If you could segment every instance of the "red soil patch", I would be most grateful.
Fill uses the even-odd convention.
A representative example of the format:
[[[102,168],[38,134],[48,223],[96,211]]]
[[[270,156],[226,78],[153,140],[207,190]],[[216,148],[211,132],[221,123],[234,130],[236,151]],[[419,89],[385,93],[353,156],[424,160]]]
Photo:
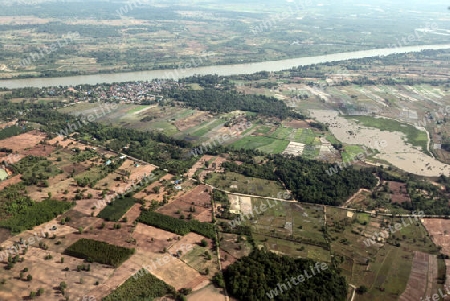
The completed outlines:
[[[211,116],[208,112],[195,111],[192,115],[187,117],[187,118],[180,120],[175,121],[175,125],[179,131],[184,131],[188,129],[198,125],[212,118],[212,114]]]
[[[198,160],[188,172],[187,175],[188,178],[192,178],[198,169],[204,169],[200,174],[200,181],[203,181],[205,176],[210,173],[222,173],[225,171],[222,167],[223,162],[227,162],[227,158],[205,155]],[[210,161],[213,160],[209,165],[206,169],[205,163]]]
[[[237,261],[238,259],[227,252],[221,249],[220,250],[221,265],[222,269],[225,269],[230,265]]]
[[[205,221],[212,221],[212,214],[211,197],[209,193],[211,192],[211,187],[204,185],[198,185],[197,187],[173,201],[158,209],[157,212],[177,218],[182,214],[187,218],[190,213],[194,219]],[[191,212],[190,210],[191,206],[195,208],[195,212]],[[175,213],[180,209],[180,214]]]
[[[21,175],[19,174],[11,178],[5,180],[1,182],[0,183],[0,190],[2,190],[7,186],[16,184],[20,182],[22,180],[20,179]]]
[[[407,192],[406,185],[405,183],[395,182],[388,182],[388,186],[390,191],[392,191],[391,196],[392,202],[395,203],[411,202],[410,198]]]
[[[450,230],[449,232],[450,226],[450,220],[444,219],[440,219],[428,218],[421,221],[427,230],[434,243],[438,246],[442,247],[441,252],[442,253],[450,256]]]
[[[73,170],[74,174],[74,178],[75,177],[79,174],[87,170],[87,167],[84,165],[80,163],[75,163],[68,165],[61,167],[61,169],[67,174],[71,174]]]
[[[291,120],[293,121],[286,122],[283,124],[289,127],[297,129],[300,128],[309,128],[310,126],[311,125],[307,122],[302,120]]]
[[[49,145],[42,144],[38,144],[32,148],[23,152],[24,155],[29,156],[29,155],[33,156],[37,156],[46,157],[50,155],[56,148],[56,147]]]
[[[416,251],[415,250],[412,267],[408,283],[404,292],[399,299],[401,301],[418,300],[422,297],[426,295],[432,296],[436,292],[433,292],[433,284],[437,276],[437,260],[436,255],[431,255]]]
[[[26,149],[31,148],[38,144],[46,138],[46,136],[44,133],[37,131],[29,131],[31,132],[24,133],[20,135],[8,138],[0,141],[0,147],[10,148],[15,152],[22,152]]]

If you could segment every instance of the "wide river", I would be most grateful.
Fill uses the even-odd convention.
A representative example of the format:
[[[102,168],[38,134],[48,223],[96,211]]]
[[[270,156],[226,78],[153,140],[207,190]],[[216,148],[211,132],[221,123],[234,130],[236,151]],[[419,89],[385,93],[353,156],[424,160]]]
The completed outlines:
[[[4,80],[0,80],[0,87],[5,87],[9,89],[27,87],[64,86],[73,86],[83,84],[89,84],[94,85],[100,83],[129,82],[136,81],[149,81],[155,79],[175,79],[197,75],[216,74],[221,76],[225,76],[241,74],[251,74],[263,71],[279,71],[289,69],[293,67],[303,66],[322,63],[342,61],[369,57],[384,56],[396,53],[418,52],[424,50],[429,50],[450,49],[450,44],[445,45],[428,45],[366,50],[353,52],[339,53],[310,57],[305,57],[275,61],[268,61],[256,63],[225,65],[218,65],[202,67],[193,67],[189,68],[187,64],[178,69],[131,72],[110,74],[100,74],[75,76],[55,78],[35,78]]]

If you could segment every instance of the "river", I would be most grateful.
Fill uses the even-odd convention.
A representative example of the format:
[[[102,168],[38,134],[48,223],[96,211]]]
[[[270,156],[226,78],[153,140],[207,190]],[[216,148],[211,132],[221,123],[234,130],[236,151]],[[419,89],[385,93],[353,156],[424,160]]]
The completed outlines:
[[[225,76],[241,74],[251,74],[263,71],[280,71],[296,67],[329,62],[333,62],[370,57],[385,56],[396,53],[418,52],[424,50],[429,50],[450,49],[450,44],[444,45],[431,45],[409,46],[394,48],[375,49],[352,52],[330,54],[326,55],[288,59],[277,61],[268,61],[255,63],[226,65],[217,65],[202,67],[189,67],[186,63],[182,68],[166,70],[157,70],[108,74],[102,74],[84,75],[54,78],[35,78],[4,80],[0,80],[0,87],[5,87],[9,89],[27,87],[64,86],[74,86],[84,84],[89,84],[93,85],[101,83],[126,82],[139,81],[149,81],[155,79],[175,79],[197,75],[216,74],[221,76]]]

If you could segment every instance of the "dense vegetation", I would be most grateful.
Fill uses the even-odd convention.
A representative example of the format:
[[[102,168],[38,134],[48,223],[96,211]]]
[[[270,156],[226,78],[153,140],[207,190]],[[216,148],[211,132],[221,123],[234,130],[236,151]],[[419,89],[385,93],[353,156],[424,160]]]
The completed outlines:
[[[0,130],[0,140],[1,140],[18,135],[25,132],[29,130],[29,128],[24,128],[17,126],[11,126]]]
[[[330,205],[340,205],[349,197],[362,188],[373,188],[376,184],[376,179],[373,175],[371,170],[357,170],[351,167],[346,168],[331,176],[326,173],[326,169],[333,166],[318,161],[306,160],[300,157],[287,157],[280,155],[273,155],[271,161],[259,165],[248,163],[239,165],[233,162],[224,162],[222,166],[228,171],[240,173],[249,177],[257,177],[269,180],[281,180],[287,189],[291,191],[297,200],[303,202],[316,203]]]
[[[217,89],[207,88],[203,90],[175,90],[170,92],[168,96],[189,106],[204,111],[209,111],[219,113],[223,113],[237,110],[254,112],[271,117],[276,117],[281,119],[285,119],[289,117],[302,118],[303,116],[289,109],[284,102],[273,97],[267,97],[263,95],[249,94],[247,95],[236,92],[235,90],[231,91],[222,91]]]
[[[200,235],[213,239],[215,238],[215,228],[213,224],[200,222],[196,220],[185,221],[165,215],[151,211],[143,211],[137,221],[168,231],[172,232],[179,235],[185,235],[190,232],[194,232]]]
[[[150,300],[167,295],[175,295],[175,289],[157,278],[150,273],[146,273],[138,278],[131,277],[124,283],[115,290],[108,296],[102,299],[104,301],[145,301]]]
[[[72,207],[72,203],[58,201],[47,199],[38,203],[31,200],[26,194],[26,190],[22,184],[9,186],[0,192],[0,204],[3,217],[0,223],[0,227],[8,229],[13,233],[19,233],[25,230],[30,230],[34,227],[51,220],[68,210]]]
[[[95,142],[101,144],[117,152],[123,152],[129,155],[154,164],[175,174],[184,173],[192,166],[196,159],[187,156],[192,146],[189,142],[172,138],[158,131],[151,131],[145,132],[119,127],[108,126],[96,123],[88,123],[76,129],[80,137],[88,136],[96,139]],[[40,123],[43,130],[52,135],[60,133],[69,129],[69,124],[73,124],[76,126],[78,119],[73,116],[60,113],[52,108],[63,105],[57,101],[44,104],[16,104],[6,101],[0,101],[0,118],[7,120],[15,117],[26,121]],[[17,94],[26,95],[34,94],[38,89],[29,88],[17,90]],[[20,111],[27,111],[26,115],[21,115],[17,113]],[[128,149],[122,148],[130,144]]]
[[[70,246],[65,250],[65,254],[79,258],[84,259],[90,262],[95,262],[112,265],[112,266],[117,267],[131,256],[135,252],[134,248],[130,249],[109,244],[104,242],[88,239],[82,238]]]
[[[108,204],[97,216],[97,217],[105,219],[107,221],[119,221],[119,219],[138,201],[132,197],[127,197],[120,199],[120,198],[113,201]]]
[[[224,272],[224,278],[228,292],[239,300],[255,301],[269,299],[266,294],[278,287],[278,284],[285,284],[293,277],[304,275],[304,271],[311,273],[310,267],[314,267],[315,262],[309,259],[295,259],[288,256],[280,256],[273,253],[255,250],[247,257],[245,257],[229,266]],[[278,296],[274,297],[273,300],[284,300],[288,301],[295,300],[331,300],[342,301],[346,300],[347,292],[347,286],[345,278],[330,266],[309,279],[296,285],[292,284],[292,288],[287,287],[281,294],[278,290]]]
[[[48,186],[47,180],[52,176],[56,175],[59,171],[47,158],[43,157],[32,156],[28,156],[23,158],[18,162],[14,163],[11,167],[14,171],[21,174],[21,179],[25,185],[35,185]]]

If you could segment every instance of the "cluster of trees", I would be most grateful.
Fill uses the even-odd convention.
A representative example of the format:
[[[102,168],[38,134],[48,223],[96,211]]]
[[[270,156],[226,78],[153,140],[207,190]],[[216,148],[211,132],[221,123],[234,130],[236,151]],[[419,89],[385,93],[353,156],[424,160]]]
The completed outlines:
[[[176,292],[174,288],[156,277],[149,273],[146,273],[136,278],[131,277],[115,290],[108,296],[102,299],[104,301],[139,301],[154,300],[164,296],[169,296],[173,297],[178,301],[187,299],[183,296],[191,291],[188,289],[180,289],[180,292]]]
[[[185,235],[190,232],[194,232],[200,235],[213,239],[215,238],[215,227],[213,224],[200,222],[196,220],[185,221],[162,214],[151,211],[143,210],[137,221],[152,226],[168,231],[172,232],[179,235]]]
[[[27,156],[9,167],[16,173],[22,174],[21,179],[25,185],[36,185],[44,182],[44,186],[48,186],[47,181],[51,175],[57,174],[57,170],[55,166],[51,164],[51,162],[44,157],[32,156]]]
[[[304,116],[289,109],[284,102],[273,97],[269,97],[262,95],[251,94],[247,95],[238,92],[234,90],[230,91],[223,91],[211,88],[206,88],[202,90],[172,89],[167,92],[167,96],[185,104],[190,107],[197,108],[203,111],[209,111],[217,113],[224,113],[239,110],[259,113],[259,114],[271,117],[276,117],[282,119],[292,117],[300,119],[304,119]]]
[[[135,253],[135,248],[126,248],[113,245],[104,242],[88,239],[82,238],[67,248],[64,253],[68,255],[87,260],[87,261],[91,262],[95,262],[112,265],[112,266],[117,267]]]
[[[131,197],[127,197],[120,199],[120,198],[113,201],[108,204],[97,216],[97,217],[105,219],[107,221],[119,221],[120,219],[137,201],[135,198]]]
[[[269,156],[270,160],[263,164],[244,163],[239,165],[233,162],[225,162],[221,165],[227,170],[232,172],[236,172],[248,177],[256,177],[270,180],[281,181],[292,193],[297,200],[303,202],[316,203],[328,205],[340,205],[352,195],[362,188],[371,189],[376,185],[377,181],[371,169],[365,169],[357,170],[351,167],[346,168],[331,176],[326,173],[326,170],[333,166],[318,161],[308,160],[298,157],[277,155]]]
[[[191,143],[187,141],[174,139],[158,131],[149,131],[145,132],[121,127],[116,127],[104,125],[97,123],[89,123],[77,129],[81,136],[92,136],[97,142],[106,146],[117,152],[123,152],[129,155],[157,165],[164,169],[168,169],[170,173],[178,174],[186,172],[194,163],[196,159],[192,157],[188,158],[188,154],[192,147]],[[57,101],[46,104],[14,104],[3,100],[0,104],[0,118],[8,119],[15,117],[21,120],[25,120],[42,124],[45,131],[53,135],[68,127],[69,124],[77,124],[78,120],[75,116],[60,113],[52,108],[63,105]],[[27,111],[26,116],[19,115],[17,111]],[[129,148],[122,149],[129,144]]]
[[[270,252],[260,251],[256,249],[248,256],[242,258],[231,265],[225,270],[223,275],[228,292],[239,300],[257,301],[258,300],[266,300],[271,291],[278,289],[277,295],[273,294],[273,300],[331,300],[342,301],[346,300],[347,292],[347,284],[345,278],[338,273],[335,269],[330,266],[326,269],[306,280],[302,282],[296,281],[299,285],[295,285],[291,281],[292,277],[297,277],[307,271],[308,275],[312,275],[311,268],[317,263],[309,259],[297,259],[287,256],[280,256]],[[281,293],[278,284],[284,284],[285,288]],[[286,283],[291,282],[291,289]]]
[[[20,134],[30,130],[32,128],[27,127],[11,126],[9,127],[7,127],[1,130],[0,131],[0,140],[2,140],[11,137],[16,136]]]
[[[221,190],[213,189],[212,193],[212,197],[215,202],[225,203],[229,203],[229,199],[227,194]]]
[[[73,203],[63,202],[47,199],[41,202],[33,202],[29,197],[24,195],[22,191],[13,195],[13,200],[5,202],[7,207],[7,211],[10,215],[5,219],[0,221],[0,227],[8,229],[14,233],[19,233],[25,230],[30,230],[34,227],[42,224],[51,220],[70,209],[73,205]],[[4,206],[4,202],[1,202],[2,206]],[[6,188],[12,187],[10,186]]]

